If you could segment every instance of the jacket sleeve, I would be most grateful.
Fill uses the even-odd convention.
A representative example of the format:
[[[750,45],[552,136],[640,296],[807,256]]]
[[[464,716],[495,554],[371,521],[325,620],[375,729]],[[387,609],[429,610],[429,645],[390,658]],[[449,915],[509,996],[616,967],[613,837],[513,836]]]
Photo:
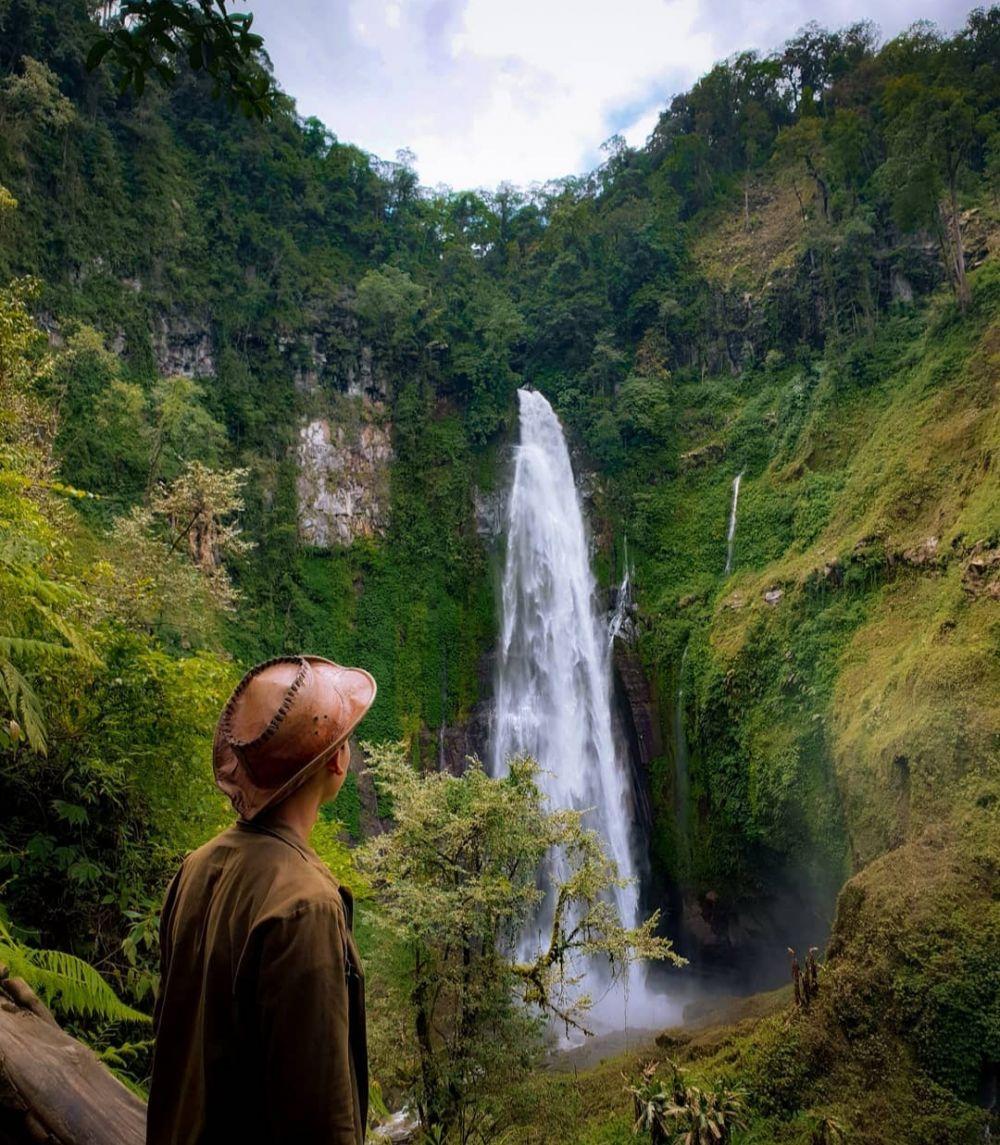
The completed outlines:
[[[183,867],[175,875],[168,887],[160,913],[159,926],[160,972],[154,1003],[154,1031],[158,1031],[162,1011],[164,988],[168,976],[172,957],[172,941],[171,937],[173,912]]]
[[[270,1139],[312,1145],[355,1145],[364,1135],[357,1123],[349,1041],[349,1008],[343,922],[339,907],[331,901],[306,904],[287,916],[263,923],[257,974],[257,1009],[266,1091],[264,1098]]]

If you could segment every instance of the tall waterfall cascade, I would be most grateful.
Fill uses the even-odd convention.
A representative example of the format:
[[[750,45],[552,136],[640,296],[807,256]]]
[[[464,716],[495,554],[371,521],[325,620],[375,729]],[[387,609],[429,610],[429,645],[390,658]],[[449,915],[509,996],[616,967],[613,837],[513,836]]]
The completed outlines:
[[[627,753],[613,730],[610,622],[598,612],[584,518],[563,430],[549,402],[538,392],[519,390],[520,432],[506,522],[506,558],[503,576],[494,722],[490,756],[493,775],[504,774],[509,759],[526,753],[536,759],[541,767],[540,784],[551,808],[591,809],[586,822],[603,836],[608,852],[630,885],[616,890],[616,904],[625,926],[635,926],[639,917],[634,804]],[[636,966],[626,989],[611,990],[604,967],[588,966],[583,987],[598,1003],[592,1017],[607,1027],[640,1024],[660,999],[646,992],[644,967]],[[547,931],[544,902],[539,919],[522,938],[522,954],[529,957]],[[561,859],[555,854],[550,874],[559,879]],[[627,993],[629,1013],[623,1012]]]
[[[732,485],[732,499],[727,534],[727,557],[724,572],[728,576],[732,570],[739,494],[743,472],[741,471],[734,479]]]

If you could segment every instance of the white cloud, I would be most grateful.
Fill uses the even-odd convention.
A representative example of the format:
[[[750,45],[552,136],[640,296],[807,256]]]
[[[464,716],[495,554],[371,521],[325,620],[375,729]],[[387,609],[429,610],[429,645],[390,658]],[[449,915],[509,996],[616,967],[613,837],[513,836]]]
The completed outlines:
[[[404,147],[414,150],[423,183],[491,187],[504,180],[523,184],[586,170],[599,160],[599,144],[617,130],[633,144],[644,142],[669,96],[687,87],[719,58],[744,48],[770,49],[814,16],[833,28],[871,15],[891,34],[920,16],[936,19],[948,28],[960,23],[967,8],[950,0],[831,0],[817,13],[806,0],[652,0],[619,0],[614,9],[592,0],[296,0],[260,0],[251,6],[282,86],[296,99],[301,115],[318,115],[339,137],[388,158]]]

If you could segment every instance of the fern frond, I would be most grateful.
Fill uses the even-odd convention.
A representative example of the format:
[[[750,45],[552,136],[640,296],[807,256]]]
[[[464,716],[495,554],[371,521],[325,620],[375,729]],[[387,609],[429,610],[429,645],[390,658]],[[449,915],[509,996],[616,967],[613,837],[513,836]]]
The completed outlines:
[[[6,963],[11,974],[24,979],[41,997],[46,1004],[57,1011],[111,1021],[128,1021],[149,1023],[150,1018],[122,1001],[94,967],[82,959],[65,952],[29,948],[11,939],[8,930],[0,940],[0,960]]]
[[[27,741],[32,750],[44,755],[47,749],[47,741],[44,717],[39,698],[29,683],[9,659],[4,658],[0,649],[0,693],[4,696],[11,711],[22,720]]]
[[[132,1043],[126,1043],[116,1046],[110,1046],[96,1053],[99,1059],[123,1084],[144,1101],[148,1099],[148,1092],[135,1078],[136,1064],[142,1062],[147,1057],[153,1046],[153,1039]]]
[[[28,656],[40,659],[47,657],[53,657],[72,658],[78,655],[76,649],[67,645],[35,638],[28,638],[0,635],[0,654],[8,658],[12,656]]]

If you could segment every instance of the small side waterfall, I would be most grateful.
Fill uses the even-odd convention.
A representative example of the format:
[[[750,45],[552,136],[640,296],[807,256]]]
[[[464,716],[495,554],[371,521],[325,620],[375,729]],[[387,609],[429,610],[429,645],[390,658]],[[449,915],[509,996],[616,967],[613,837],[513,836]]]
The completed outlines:
[[[622,876],[635,880],[637,868],[632,837],[634,813],[628,762],[623,746],[616,743],[612,725],[611,637],[595,606],[596,586],[590,566],[585,526],[563,430],[548,401],[538,392],[519,390],[520,435],[506,525],[507,546],[502,588],[502,612],[491,758],[492,774],[502,774],[511,756],[530,754],[542,767],[540,783],[551,807],[593,808],[588,823],[600,833]],[[620,1029],[624,1016],[621,996],[613,1001],[601,966],[588,968],[584,988],[605,1003],[593,1016]],[[638,888],[635,882],[614,892],[624,925],[635,925],[639,918]],[[619,597],[620,614],[610,624],[625,624],[628,604],[628,571]],[[640,967],[628,989],[633,1000],[644,998],[645,976]],[[526,953],[538,946],[535,927],[523,940]],[[536,931],[546,930],[544,903]]]
[[[738,499],[743,472],[741,471],[734,479],[732,485],[732,498],[727,535],[727,555],[724,574],[729,575],[732,570],[737,514]]]
[[[607,635],[609,646],[613,646],[615,639],[620,635],[627,638],[633,634],[634,628],[632,617],[633,604],[632,595],[632,572],[628,560],[627,537],[625,543],[624,568],[622,579],[615,593],[614,605],[608,623]]]

